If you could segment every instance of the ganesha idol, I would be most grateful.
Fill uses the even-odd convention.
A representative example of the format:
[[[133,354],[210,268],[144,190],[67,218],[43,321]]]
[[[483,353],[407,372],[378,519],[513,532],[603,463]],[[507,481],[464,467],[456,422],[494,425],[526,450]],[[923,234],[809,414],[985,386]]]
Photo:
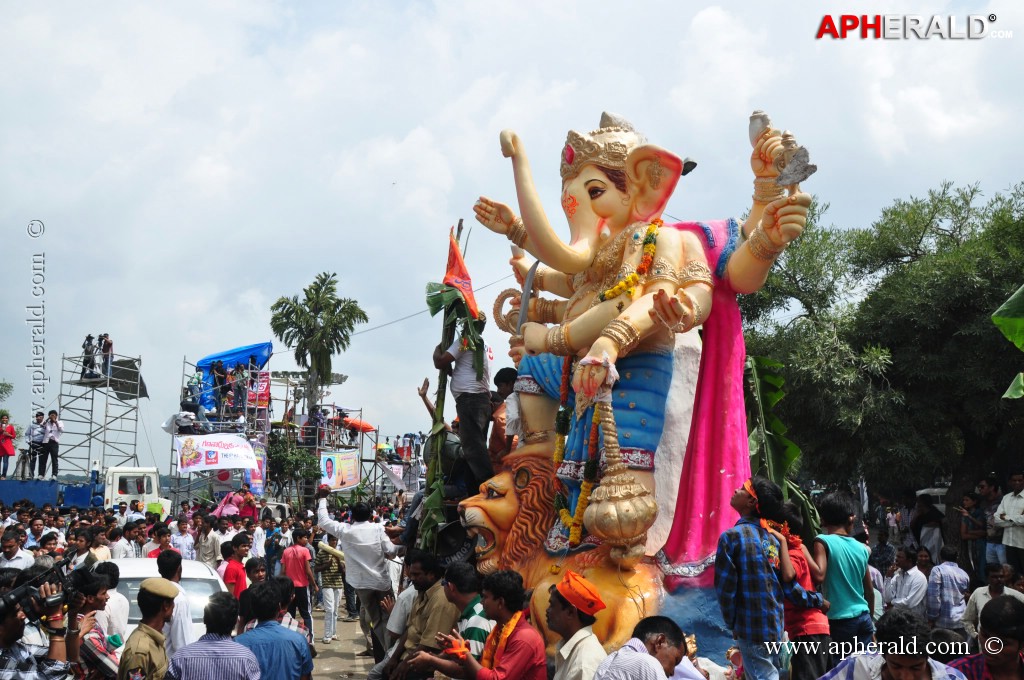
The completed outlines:
[[[661,610],[675,617],[686,631],[719,638],[725,629],[713,600],[713,559],[719,535],[735,521],[728,504],[732,492],[750,473],[742,383],[744,348],[736,295],[759,290],[776,258],[804,229],[811,198],[796,183],[814,170],[791,135],[775,130],[765,115],[755,111],[750,124],[755,193],[745,223],[730,219],[670,224],[660,218],[679,181],[695,164],[648,142],[626,120],[604,113],[599,128],[588,133],[571,131],[561,152],[561,206],[570,227],[567,242],[554,231],[540,202],[523,146],[514,132],[501,132],[501,150],[512,162],[520,215],[501,203],[482,197],[474,208],[478,221],[514,243],[513,268],[525,292],[511,291],[513,312],[497,314],[499,325],[513,334],[511,354],[520,372],[515,388],[520,402],[520,447],[505,459],[502,469],[459,507],[465,526],[477,539],[478,570],[485,573],[508,568],[518,570],[533,593],[532,620],[543,627],[549,587],[569,568],[597,583],[608,607],[599,614],[595,632],[609,649],[624,643],[638,619]],[[512,321],[524,303],[528,320],[519,327]],[[533,267],[524,250],[544,266]],[[662,585],[673,595],[663,599]]]

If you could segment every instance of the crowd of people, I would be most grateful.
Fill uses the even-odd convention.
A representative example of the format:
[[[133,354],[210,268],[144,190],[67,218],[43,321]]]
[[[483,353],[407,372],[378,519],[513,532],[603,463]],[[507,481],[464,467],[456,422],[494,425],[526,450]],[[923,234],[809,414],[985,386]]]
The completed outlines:
[[[796,680],[807,678],[965,678],[1024,677],[1024,594],[1006,583],[1022,587],[1013,564],[985,563],[985,584],[971,590],[971,576],[959,566],[957,549],[937,541],[938,564],[929,564],[930,549],[908,545],[907,535],[922,543],[930,539],[927,532],[909,530],[897,548],[888,542],[888,530],[882,530],[873,549],[853,498],[840,490],[824,495],[817,504],[822,530],[809,547],[802,542],[803,516],[797,504],[783,501],[781,489],[770,481],[756,476],[738,488],[730,501],[740,520],[720,538],[715,564],[715,585],[722,614],[736,641],[737,655],[748,678],[777,678],[786,673]],[[1013,491],[1001,499],[994,513],[1006,546],[1012,546],[1018,526],[1024,531],[1024,509],[1013,510],[1024,488],[1024,477],[1015,474],[1010,478]],[[907,525],[926,529],[934,517],[931,499],[922,499]],[[780,648],[783,639],[794,643]],[[907,652],[911,639],[915,653]]]

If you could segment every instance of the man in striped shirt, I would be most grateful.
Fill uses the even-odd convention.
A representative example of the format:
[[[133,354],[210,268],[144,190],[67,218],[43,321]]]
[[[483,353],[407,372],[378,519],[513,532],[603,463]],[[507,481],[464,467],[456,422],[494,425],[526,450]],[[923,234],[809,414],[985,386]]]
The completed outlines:
[[[230,593],[220,592],[211,596],[204,612],[204,623],[208,632],[197,641],[178,650],[171,659],[165,680],[209,680],[213,678],[220,680],[260,680],[261,672],[257,659],[250,649],[233,641],[231,637],[238,615],[238,602]]]
[[[485,641],[496,623],[485,616],[479,592],[479,578],[474,567],[467,562],[455,562],[448,567],[442,580],[442,586],[447,600],[458,608],[461,613],[456,625],[458,632],[465,640],[471,655],[479,661],[482,655]],[[435,670],[449,677],[460,677],[461,665],[449,658],[432,654],[426,651],[420,651],[409,660],[409,669],[418,674],[432,675]]]

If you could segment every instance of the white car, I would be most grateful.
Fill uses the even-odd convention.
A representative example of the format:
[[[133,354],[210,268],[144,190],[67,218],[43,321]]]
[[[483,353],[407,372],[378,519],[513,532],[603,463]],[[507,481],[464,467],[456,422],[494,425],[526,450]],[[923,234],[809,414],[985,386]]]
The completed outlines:
[[[204,609],[211,595],[217,592],[227,592],[227,588],[216,571],[204,563],[193,560],[183,560],[180,584],[188,597],[196,639],[205,634]],[[128,634],[135,630],[142,617],[136,600],[141,583],[146,579],[159,576],[156,559],[147,558],[111,560],[119,567],[120,575],[117,591],[126,597],[129,603]]]

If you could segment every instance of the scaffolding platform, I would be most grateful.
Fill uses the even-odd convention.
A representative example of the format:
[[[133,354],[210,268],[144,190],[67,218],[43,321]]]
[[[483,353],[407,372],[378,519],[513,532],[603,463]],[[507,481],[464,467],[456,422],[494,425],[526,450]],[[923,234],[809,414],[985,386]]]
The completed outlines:
[[[108,372],[104,372],[102,366],[95,358],[82,355],[62,356],[60,390],[58,405],[59,418],[65,424],[60,446],[61,475],[70,474],[88,475],[92,469],[104,470],[117,466],[138,467],[137,446],[137,433],[139,421],[139,398],[149,397],[141,372],[141,358],[114,354],[111,358]]]

